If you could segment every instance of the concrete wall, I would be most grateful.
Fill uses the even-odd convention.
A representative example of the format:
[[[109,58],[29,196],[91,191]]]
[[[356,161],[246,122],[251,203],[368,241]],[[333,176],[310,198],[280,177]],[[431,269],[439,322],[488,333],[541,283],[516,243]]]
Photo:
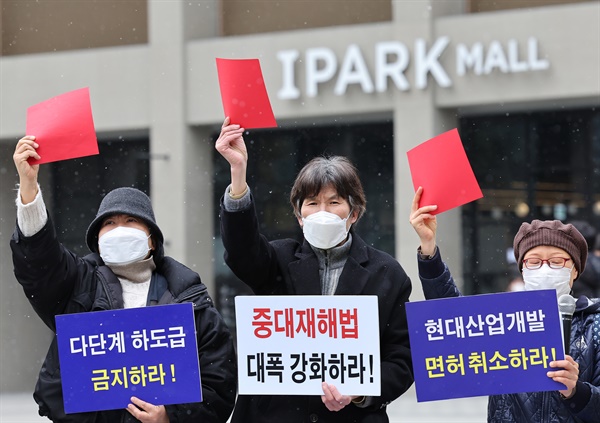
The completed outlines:
[[[147,43],[147,0],[109,1],[80,0],[76,1],[50,1],[46,0],[36,1],[3,0],[0,9],[0,19],[2,36],[0,40],[0,55],[14,55],[61,51]]]
[[[10,252],[9,242],[15,227],[16,215],[15,203],[18,178],[12,158],[15,146],[11,143],[0,143],[0,150],[0,214],[0,340],[1,344],[0,357],[0,370],[4,376],[0,380],[0,392],[33,391],[38,373],[52,338],[52,333],[42,322],[35,313],[26,298],[21,287],[14,278],[12,260]],[[50,175],[41,167],[39,176],[48,182]],[[50,207],[52,203],[52,198],[50,194],[44,199]]]

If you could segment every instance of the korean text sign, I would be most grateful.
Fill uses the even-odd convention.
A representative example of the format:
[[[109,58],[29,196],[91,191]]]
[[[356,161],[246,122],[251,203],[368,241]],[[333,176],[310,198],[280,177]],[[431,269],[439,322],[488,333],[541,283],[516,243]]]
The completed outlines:
[[[191,303],[177,304],[62,315],[56,317],[57,336],[62,377],[65,412],[70,413],[126,408],[132,395],[156,405],[161,405],[202,401],[199,365],[193,308]]]
[[[545,391],[565,389],[564,385],[554,381],[545,374],[550,370],[549,362],[565,358],[561,325],[555,289],[479,295],[407,303],[407,313],[417,396],[418,402],[444,399],[512,393]]]
[[[323,395],[321,382],[333,383],[343,395],[380,395],[380,366],[378,305],[376,296],[239,296],[235,298],[238,355],[239,394],[302,395]]]

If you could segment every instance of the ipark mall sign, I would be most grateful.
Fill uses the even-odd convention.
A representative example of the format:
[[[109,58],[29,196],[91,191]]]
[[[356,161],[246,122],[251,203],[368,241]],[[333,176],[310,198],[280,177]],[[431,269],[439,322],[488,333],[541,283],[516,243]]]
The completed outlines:
[[[343,96],[350,85],[358,84],[364,93],[383,92],[387,91],[391,82],[395,88],[401,91],[408,91],[412,87],[422,90],[427,88],[429,74],[440,87],[452,87],[452,79],[439,60],[448,48],[450,41],[449,36],[438,37],[428,49],[426,39],[415,39],[412,55],[406,44],[396,41],[377,42],[374,47],[374,61],[369,67],[358,44],[349,44],[341,61],[332,49],[325,47],[317,47],[305,49],[303,57],[298,49],[280,50],[276,55],[282,66],[282,85],[277,94],[280,100],[290,100],[300,98],[303,88],[305,97],[314,97],[318,95],[320,84],[335,80],[334,95]],[[480,42],[470,45],[459,43],[454,47],[455,63],[455,76],[461,77],[469,73],[479,76],[489,75],[493,72],[501,72],[506,74],[542,71],[550,67],[549,61],[540,57],[537,39],[532,37],[523,42],[511,38],[505,45],[498,41],[491,41],[487,46]],[[299,61],[304,64],[305,80],[304,88],[297,85],[296,65]],[[411,65],[414,81],[409,81],[406,73]]]

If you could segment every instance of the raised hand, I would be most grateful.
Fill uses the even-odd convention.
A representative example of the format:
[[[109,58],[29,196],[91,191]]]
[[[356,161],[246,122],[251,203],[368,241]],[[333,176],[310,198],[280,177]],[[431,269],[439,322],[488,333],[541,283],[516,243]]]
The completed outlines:
[[[38,179],[39,165],[32,165],[27,161],[31,158],[40,159],[40,157],[36,150],[39,146],[35,141],[35,136],[25,136],[19,140],[16,146],[13,158],[19,177],[21,200],[23,204],[28,204],[34,200],[38,190]]]
[[[427,255],[432,255],[435,251],[436,241],[437,223],[436,216],[431,214],[431,212],[437,209],[437,205],[428,205],[419,208],[419,202],[424,189],[419,187],[413,199],[409,221],[419,236],[421,243],[421,253]]]
[[[244,128],[236,124],[230,124],[230,118],[226,117],[222,126],[220,135],[215,145],[216,150],[229,162],[231,169],[231,193],[239,194],[246,190],[246,174],[248,155],[245,143],[243,137]]]

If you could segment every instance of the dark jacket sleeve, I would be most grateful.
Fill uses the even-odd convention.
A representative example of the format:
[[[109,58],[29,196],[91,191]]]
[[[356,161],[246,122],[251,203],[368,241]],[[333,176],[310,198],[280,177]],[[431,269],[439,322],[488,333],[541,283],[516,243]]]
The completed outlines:
[[[169,257],[163,257],[160,268],[161,275],[166,278],[169,290],[163,295],[159,303],[173,303],[190,302],[194,304],[194,313],[202,393],[202,402],[171,405],[165,406],[171,423],[176,422],[226,422],[234,407],[237,385],[237,363],[233,340],[230,331],[197,273]]]
[[[18,281],[22,286],[26,296],[36,312],[48,327],[54,331],[55,327],[54,316],[68,312],[86,311],[91,305],[89,292],[93,292],[96,288],[92,285],[95,278],[90,274],[94,268],[88,265],[58,242],[52,221],[49,217],[45,226],[37,233],[30,237],[25,237],[17,225],[10,242],[13,257],[14,273]],[[67,310],[69,304],[76,309]],[[70,297],[76,301],[70,302]]]
[[[572,413],[581,421],[586,423],[597,422],[600,415],[600,347],[600,343],[594,339],[600,326],[600,313],[590,314],[585,325],[581,325],[584,332],[581,336],[588,340],[588,346],[581,357],[575,359],[580,362],[580,379],[577,383],[576,388],[576,392],[573,398],[565,401]]]
[[[379,408],[389,404],[408,390],[414,381],[414,375],[412,369],[412,364],[405,304],[409,301],[409,297],[411,293],[411,280],[397,262],[389,267],[386,275],[379,282],[384,286],[389,283],[395,284],[398,288],[395,292],[395,297],[382,296],[380,300],[386,303],[381,309],[390,311],[386,321],[380,321],[380,329],[381,335],[380,339],[381,359],[381,396],[369,398],[370,407]]]
[[[237,363],[232,336],[222,317],[218,311],[212,304],[212,300],[207,295],[203,305],[196,312],[196,326],[203,401],[199,403],[179,404],[166,407],[170,422],[205,422],[226,423],[234,407],[237,387]]]
[[[277,280],[278,265],[274,249],[267,239],[260,233],[253,201],[247,209],[231,212],[226,210],[221,199],[221,233],[223,244],[225,249],[224,258],[227,265],[237,277],[253,289],[254,293],[276,293],[276,286],[267,286]]]
[[[456,285],[453,279],[449,269],[446,264],[442,261],[439,246],[432,259],[422,259],[418,256],[418,262],[419,274],[425,298],[428,299],[435,299],[453,297],[457,297],[462,295]]]

